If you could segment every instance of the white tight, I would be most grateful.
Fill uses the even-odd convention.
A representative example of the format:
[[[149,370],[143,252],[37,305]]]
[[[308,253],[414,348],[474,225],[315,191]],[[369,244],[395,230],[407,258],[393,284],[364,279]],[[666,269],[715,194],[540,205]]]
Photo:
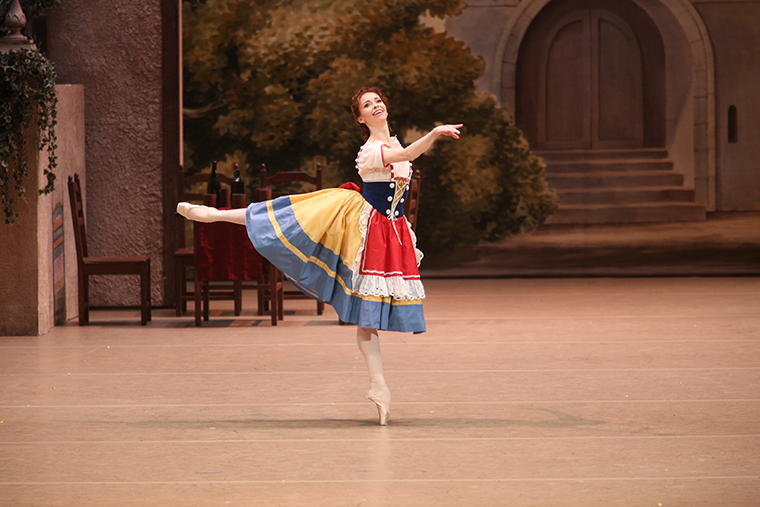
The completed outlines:
[[[222,210],[217,210],[219,215],[218,221],[224,221],[233,223],[238,224],[245,225],[246,221],[246,214],[247,208],[236,208],[238,209]]]
[[[357,327],[357,343],[361,352],[364,356],[367,364],[371,382],[374,384],[385,385],[384,373],[378,333],[378,330]]]

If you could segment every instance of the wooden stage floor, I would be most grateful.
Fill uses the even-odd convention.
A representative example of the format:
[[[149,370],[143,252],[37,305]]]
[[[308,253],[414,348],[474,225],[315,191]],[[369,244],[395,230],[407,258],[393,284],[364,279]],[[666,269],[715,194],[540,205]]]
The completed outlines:
[[[369,381],[352,326],[339,326],[331,309],[318,318],[310,301],[288,302],[286,320],[277,328],[249,312],[235,319],[221,302],[208,325],[195,329],[191,317],[175,318],[172,310],[157,310],[148,328],[140,328],[137,310],[94,311],[90,327],[61,326],[42,337],[0,337],[0,505],[5,506],[499,506],[722,506],[760,506],[760,277],[688,278],[430,280],[427,284],[427,334],[380,333],[386,373],[394,397],[389,427],[377,426],[375,406],[362,397]]]

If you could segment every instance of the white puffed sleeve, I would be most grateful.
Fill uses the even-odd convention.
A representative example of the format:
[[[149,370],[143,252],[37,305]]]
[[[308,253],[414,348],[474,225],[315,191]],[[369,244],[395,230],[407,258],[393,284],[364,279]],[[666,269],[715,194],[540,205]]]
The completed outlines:
[[[393,178],[409,179],[411,175],[411,163],[406,161],[389,164],[385,162],[383,150],[391,148],[391,146],[380,141],[374,141],[364,145],[360,150],[356,159],[356,168],[362,180],[366,182],[377,181],[387,181]],[[403,148],[395,136],[391,140],[393,148]]]
[[[390,176],[389,166],[384,163],[382,149],[389,146],[380,141],[373,142],[365,144],[360,150],[356,159],[356,167],[359,175],[363,181],[372,181],[386,179]]]

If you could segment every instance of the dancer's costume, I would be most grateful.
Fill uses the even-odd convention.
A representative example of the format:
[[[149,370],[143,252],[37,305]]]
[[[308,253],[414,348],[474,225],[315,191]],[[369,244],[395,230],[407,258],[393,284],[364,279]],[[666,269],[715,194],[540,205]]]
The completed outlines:
[[[426,331],[422,305],[425,295],[418,268],[423,253],[416,249],[416,237],[404,215],[403,208],[411,175],[411,164],[407,162],[385,164],[383,151],[391,146],[380,142],[369,142],[362,147],[356,159],[356,167],[364,183],[363,193],[345,189],[328,189],[310,193],[285,196],[269,201],[251,204],[246,213],[247,232],[256,250],[279,268],[300,290],[314,298],[332,305],[342,321],[373,329],[419,333]],[[397,148],[402,148],[395,136],[391,143]]]

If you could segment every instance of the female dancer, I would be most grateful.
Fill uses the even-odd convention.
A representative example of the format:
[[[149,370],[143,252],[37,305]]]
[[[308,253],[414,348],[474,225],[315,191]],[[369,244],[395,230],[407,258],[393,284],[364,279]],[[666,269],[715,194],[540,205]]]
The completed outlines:
[[[364,183],[363,194],[347,189],[327,189],[310,193],[287,196],[265,202],[251,204],[247,209],[221,210],[179,202],[177,212],[188,219],[203,222],[226,221],[245,225],[255,249],[274,264],[304,293],[332,305],[342,321],[357,324],[357,341],[368,367],[371,384],[364,397],[376,403],[380,425],[386,425],[389,417],[391,396],[384,377],[378,330],[385,330],[420,333],[425,331],[422,301],[425,296],[418,269],[422,254],[416,247],[416,238],[403,214],[403,207],[412,171],[410,162],[426,151],[440,135],[458,139],[460,125],[441,125],[405,148],[389,133],[387,100],[377,87],[361,88],[352,98],[351,109],[366,141],[356,159],[357,170]]]

